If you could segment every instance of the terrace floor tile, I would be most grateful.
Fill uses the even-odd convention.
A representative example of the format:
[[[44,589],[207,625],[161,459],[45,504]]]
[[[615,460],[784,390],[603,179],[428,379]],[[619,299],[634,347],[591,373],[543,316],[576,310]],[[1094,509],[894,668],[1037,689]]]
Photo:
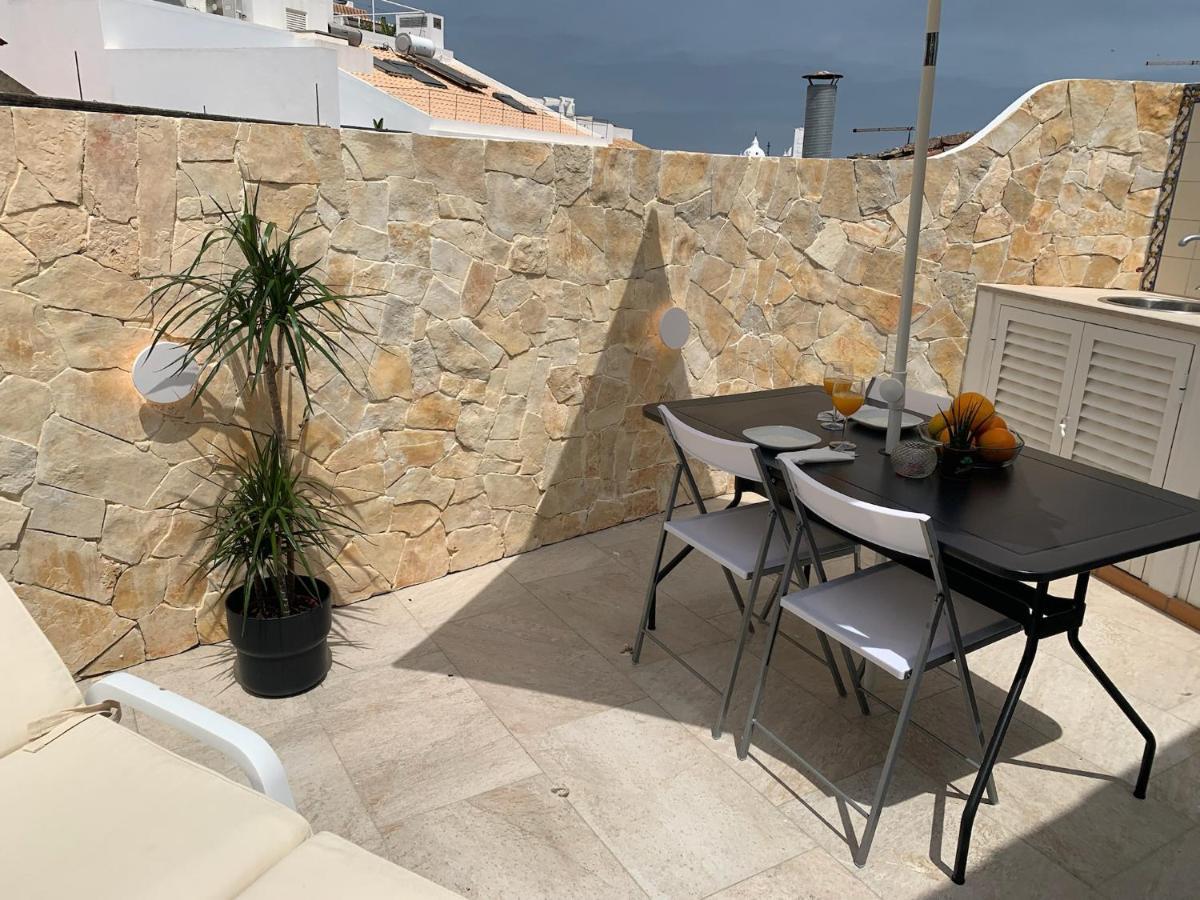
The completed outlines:
[[[340,608],[335,612],[333,669],[322,684],[303,696],[269,701],[245,694],[232,679],[227,643],[136,666],[132,671],[260,731],[282,756],[299,808],[316,828],[337,832],[469,897],[959,897],[1190,897],[1200,870],[1200,634],[1093,579],[1083,639],[1154,730],[1160,746],[1147,800],[1131,797],[1141,739],[1059,636],[1044,643],[995,771],[1001,803],[979,808],[964,894],[948,878],[964,798],[974,779],[974,766],[916,728],[910,729],[874,848],[864,869],[854,867],[847,833],[861,833],[862,819],[844,809],[764,735],[758,735],[746,761],[735,756],[768,630],[759,622],[750,638],[722,740],[710,737],[719,698],[649,641],[637,667],[630,657],[660,521],[634,522]],[[824,666],[782,638],[777,646],[760,719],[851,793],[865,800],[881,765],[896,717],[877,703],[864,719],[852,697],[839,697]],[[724,684],[741,620],[719,566],[695,552],[660,586],[658,635],[708,679]],[[963,754],[979,756],[952,665],[926,674],[914,720]],[[1023,647],[1011,638],[970,655],[985,728],[990,731]],[[244,782],[229,760],[136,712],[125,723],[170,749]],[[899,703],[905,684],[875,673],[868,682],[891,703]],[[784,630],[809,650],[820,650],[810,627],[785,619]],[[829,564],[830,575],[850,570],[848,558]]]

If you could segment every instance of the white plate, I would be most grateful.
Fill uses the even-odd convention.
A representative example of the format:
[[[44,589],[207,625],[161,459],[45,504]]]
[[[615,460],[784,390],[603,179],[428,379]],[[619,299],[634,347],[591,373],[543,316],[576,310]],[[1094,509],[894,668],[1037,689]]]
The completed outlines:
[[[886,430],[888,422],[888,410],[884,408],[863,406],[850,417],[851,421],[873,429]],[[904,411],[901,418],[901,428],[909,428],[923,423],[924,418],[913,413]]]
[[[744,436],[757,444],[771,449],[784,450],[804,449],[814,446],[823,442],[823,438],[801,429],[790,426],[776,425],[768,425],[749,428],[743,431]]]

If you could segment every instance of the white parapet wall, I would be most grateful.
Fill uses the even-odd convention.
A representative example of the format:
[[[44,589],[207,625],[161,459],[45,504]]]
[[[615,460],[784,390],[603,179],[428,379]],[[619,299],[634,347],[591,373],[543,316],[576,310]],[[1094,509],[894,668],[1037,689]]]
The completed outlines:
[[[0,49],[0,67],[39,95],[310,124],[319,122],[332,125],[341,123],[338,83],[338,48],[304,35],[148,0],[0,0],[0,24],[8,44]]]

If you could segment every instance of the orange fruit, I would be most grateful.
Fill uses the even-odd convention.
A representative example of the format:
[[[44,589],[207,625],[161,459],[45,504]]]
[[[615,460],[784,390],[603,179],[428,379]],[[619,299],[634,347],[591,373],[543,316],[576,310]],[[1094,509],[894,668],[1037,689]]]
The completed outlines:
[[[994,413],[976,428],[976,432],[980,434],[996,428],[1007,429],[1007,422],[998,414]]]
[[[939,412],[930,418],[927,424],[927,428],[930,434],[935,436],[949,425],[945,413]]]
[[[952,401],[950,412],[953,418],[957,421],[967,422],[969,416],[971,427],[974,431],[995,413],[994,405],[981,394],[974,392],[965,392],[960,394]]]
[[[1004,462],[1012,459],[1015,455],[1018,444],[1017,439],[1007,428],[992,428],[982,433],[978,439],[980,454],[985,461],[992,462]]]

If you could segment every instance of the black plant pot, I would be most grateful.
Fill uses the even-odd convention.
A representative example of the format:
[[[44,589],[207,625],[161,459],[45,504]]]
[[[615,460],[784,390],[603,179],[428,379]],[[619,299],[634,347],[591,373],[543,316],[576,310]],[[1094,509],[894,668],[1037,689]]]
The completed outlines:
[[[331,591],[326,583],[317,579],[297,577],[318,602],[314,607],[280,618],[243,617],[242,612],[242,587],[238,586],[225,597],[225,604],[229,638],[236,650],[234,673],[236,680],[248,693],[265,697],[285,697],[302,693],[316,686],[324,679],[331,665],[331,655],[327,640],[332,624]]]
[[[978,462],[979,455],[977,450],[955,448],[947,445],[941,448],[939,463],[939,469],[942,476],[950,478],[966,478]]]

